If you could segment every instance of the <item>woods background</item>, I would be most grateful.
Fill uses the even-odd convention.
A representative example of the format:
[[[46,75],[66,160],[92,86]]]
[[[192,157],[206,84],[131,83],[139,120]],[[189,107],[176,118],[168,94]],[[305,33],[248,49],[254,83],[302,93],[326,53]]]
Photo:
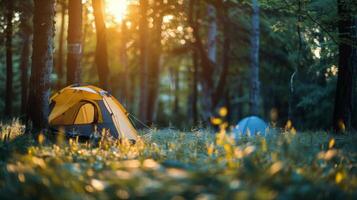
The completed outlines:
[[[0,109],[2,118],[24,117],[30,108],[35,112],[40,105],[30,103],[37,95],[29,89],[30,83],[30,73],[32,65],[32,81],[44,81],[48,76],[52,93],[70,84],[77,83],[85,83],[97,85],[111,92],[131,112],[150,125],[186,128],[205,125],[220,107],[227,107],[229,111],[227,119],[233,125],[241,118],[250,114],[256,114],[281,127],[290,119],[297,129],[326,129],[331,127],[343,118],[343,123],[349,128],[357,125],[356,98],[357,91],[356,84],[357,32],[356,1],[314,0],[229,0],[180,0],[176,1],[160,0],[121,1],[81,0],[34,1],[25,0],[2,0],[0,8],[0,71],[5,72],[0,74]],[[53,55],[53,63],[49,62],[44,72],[34,68],[41,59],[35,56]],[[33,19],[34,6],[44,10],[37,10],[39,16],[44,15],[53,17]],[[47,42],[35,49],[36,39]],[[48,20],[44,23],[35,23],[33,29],[33,20]],[[46,34],[50,40],[41,40]],[[45,29],[44,24],[49,27],[54,29]],[[337,83],[339,73],[341,80]]]

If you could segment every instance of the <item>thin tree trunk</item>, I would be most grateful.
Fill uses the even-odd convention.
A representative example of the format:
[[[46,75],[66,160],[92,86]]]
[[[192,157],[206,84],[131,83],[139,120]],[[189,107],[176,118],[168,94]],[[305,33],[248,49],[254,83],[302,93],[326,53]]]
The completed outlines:
[[[180,83],[179,70],[176,66],[174,69],[174,98],[173,113],[175,113],[176,116],[179,112],[179,90],[180,92],[179,83]]]
[[[199,66],[198,59],[197,51],[194,47],[192,50],[192,74],[191,93],[190,98],[189,103],[190,101],[189,112],[190,117],[191,115],[193,125],[196,125],[198,121],[198,111],[197,107],[198,95],[198,88],[197,90],[198,84],[198,70]],[[189,4],[188,19],[190,25],[196,24],[198,22],[195,22],[197,17],[194,16],[195,12],[195,4],[194,0],[190,0]]]
[[[220,70],[216,60],[216,54],[217,54],[215,45],[218,29],[217,31],[216,25],[211,25],[209,29],[210,35],[208,39],[212,42],[208,42],[207,51],[205,48],[199,34],[199,26],[197,22],[191,21],[191,25],[193,29],[193,34],[195,38],[194,44],[196,49],[200,56],[200,80],[202,84],[202,88],[204,98],[201,99],[202,103],[203,116],[204,120],[208,121],[215,109],[218,103],[224,96],[224,90],[228,69],[228,59],[224,60]],[[217,21],[217,16],[219,16],[223,23],[229,23],[226,20],[226,16],[218,15],[217,11],[214,6],[209,9],[209,15],[215,19],[214,21]],[[226,41],[223,47],[225,52],[223,56],[227,59],[229,55],[229,46]],[[216,72],[219,72],[219,80],[217,85],[214,77]],[[199,6],[196,10],[196,19],[199,15]],[[219,5],[225,6],[223,2],[219,2]],[[224,29],[225,34],[227,34],[227,28]],[[217,23],[211,20],[211,24]],[[191,1],[191,7],[194,2]],[[222,95],[216,95],[221,93],[222,91]],[[216,34],[216,37],[211,36]],[[227,12],[225,10],[225,15]],[[214,8],[214,10],[211,9]]]
[[[127,34],[127,29],[126,20],[123,20],[121,26],[121,34],[120,53],[120,58],[121,66],[123,69],[123,79],[121,89],[122,87],[121,96],[121,100],[127,107],[129,106],[129,102],[128,102],[130,90],[130,85],[132,80],[129,77],[130,73],[128,64],[127,49],[127,39],[128,41]]]
[[[66,3],[62,0],[60,1],[61,9],[61,21],[58,42],[58,46],[59,46],[57,55],[56,70],[58,78],[57,81],[57,89],[58,89],[62,88],[63,84],[62,82],[63,80],[63,49],[64,31],[65,23],[66,7]]]
[[[356,45],[356,38],[352,36],[355,32],[357,27],[353,24],[353,15],[351,7],[349,3],[351,3],[354,1],[337,0],[338,14],[339,18],[338,22],[339,40],[339,66],[337,83],[336,90],[335,101],[335,105],[333,117],[333,127],[336,132],[340,132],[349,131],[351,128],[352,104],[353,82],[353,69],[356,68],[356,46],[352,46],[354,44]]]
[[[53,42],[54,30],[55,0],[34,0],[34,15],[33,20],[34,30],[33,45],[32,66],[31,70],[29,104],[29,116],[34,128],[39,129],[46,128],[48,125],[49,103],[50,91],[50,77],[53,65]]]
[[[83,28],[82,45],[82,56],[85,50],[85,44],[88,30],[89,26],[88,21],[88,13],[89,13],[87,4],[83,4],[83,20],[82,25],[83,23]]]
[[[5,108],[5,113],[6,117],[11,117],[12,113],[12,108],[13,90],[13,86],[12,88],[13,82],[13,68],[12,53],[13,55],[12,48],[12,40],[13,26],[12,22],[13,16],[13,1],[7,1],[6,4],[7,8],[6,13],[6,28],[5,32],[6,36],[6,87]]]
[[[68,24],[67,47],[67,85],[76,83],[80,83],[81,79],[81,69],[80,64],[82,52],[82,4],[81,0],[70,0],[68,4],[68,13],[69,19]]]
[[[289,85],[290,87],[288,105],[288,120],[293,121],[294,121],[293,110],[293,105],[295,97],[295,93],[294,88],[296,87],[294,83],[296,82],[295,80],[298,76],[299,69],[303,68],[302,67],[302,58],[301,60],[302,52],[302,47],[303,43],[302,36],[302,32],[301,28],[302,20],[303,20],[301,14],[302,4],[301,0],[299,0],[298,3],[298,13],[296,26],[297,30],[298,40],[299,38],[298,45],[298,54],[296,62],[297,63],[294,67],[294,71],[291,75],[290,77],[290,81]]]
[[[198,95],[198,88],[197,90],[198,84],[198,65],[199,67],[197,52],[194,50],[192,57],[193,61],[193,75],[192,92],[192,112],[193,124],[196,125],[198,121],[198,111],[197,107]]]
[[[237,113],[237,117],[238,119],[242,119],[243,117],[243,108],[244,106],[242,101],[240,99],[239,103],[238,101],[236,107]],[[238,82],[238,89],[237,93],[239,98],[242,98],[244,96],[244,92],[243,81],[241,78]],[[241,71],[240,69],[239,71]]]
[[[213,5],[209,4],[207,9],[207,13],[209,18],[209,22],[207,44],[207,53],[202,49],[200,52],[202,57],[207,57],[202,60],[201,67],[204,68],[209,65],[211,66],[211,70],[202,69],[203,75],[203,85],[202,83],[203,88],[204,98],[202,98],[202,104],[204,117],[206,120],[210,118],[214,109],[213,106],[214,82],[213,78],[214,67],[217,63],[217,22],[216,9]]]
[[[213,95],[212,100],[213,108],[216,108],[222,98],[226,96],[227,91],[226,90],[226,83],[228,75],[228,71],[230,62],[230,51],[231,47],[230,32],[230,25],[227,21],[223,19],[222,14],[218,16],[220,16],[220,21],[222,21],[223,27],[223,41],[222,64],[221,71],[219,75],[219,79],[217,85],[215,89],[215,93]],[[228,12],[226,8],[224,8],[224,13],[227,17],[228,13]]]
[[[160,1],[155,2],[155,6],[154,13],[157,13],[154,18],[153,27],[152,40],[150,48],[151,52],[149,59],[148,78],[148,95],[147,99],[148,103],[147,118],[148,123],[153,123],[157,105],[158,93],[159,88],[160,68],[161,46],[162,20],[161,7],[163,4],[163,0],[158,0]]]
[[[199,26],[198,21],[200,14],[200,10],[198,5],[195,11],[196,18],[192,23],[193,30],[193,34],[195,38],[195,42],[194,44],[196,49],[200,56],[200,80],[203,90],[202,89],[203,97],[202,99],[201,97],[202,105],[202,111],[203,119],[208,122],[212,114],[213,109],[212,104],[212,99],[214,92],[214,82],[213,77],[215,66],[216,63],[213,63],[209,57],[200,37],[199,32]]]
[[[253,12],[252,17],[252,23],[251,44],[251,67],[250,88],[250,97],[249,101],[250,105],[250,113],[253,115],[257,115],[259,111],[260,86],[259,75],[259,50],[260,30],[259,9],[259,5],[258,0],[252,0],[252,8]]]
[[[216,9],[213,5],[209,4],[207,10],[208,15],[209,19],[208,40],[207,48],[208,50],[208,56],[211,61],[211,62],[216,63],[217,61],[217,22]]]
[[[128,85],[128,90],[129,88],[128,95],[128,100],[126,101],[130,102],[129,105],[129,110],[132,112],[136,111],[137,108],[134,104],[133,102],[135,101],[136,97],[135,92],[137,89],[137,82],[136,80],[138,76],[137,75],[137,74],[130,70],[128,76],[130,80],[130,85]],[[136,113],[138,112],[134,112]]]
[[[30,63],[30,54],[31,36],[29,35],[25,35],[23,36],[22,37],[22,42],[21,59],[20,65],[21,75],[21,114],[26,114],[27,108],[28,87],[28,71]]]
[[[22,11],[20,20],[21,20],[20,30],[22,41],[22,46],[20,62],[21,78],[21,113],[22,115],[26,115],[27,108],[28,86],[29,82],[28,79],[28,74],[30,66],[30,52],[31,46],[30,48],[32,37],[32,28],[30,20],[33,11],[29,9],[30,5],[24,3],[22,7]]]
[[[95,22],[97,39],[96,54],[95,58],[97,67],[100,85],[103,89],[109,89],[109,73],[108,56],[107,47],[106,32],[106,28],[104,20],[104,2],[101,0],[92,0],[94,16],[95,16]]]
[[[148,44],[147,38],[148,36],[148,25],[147,16],[148,4],[148,0],[140,0],[140,14],[141,12],[139,29],[140,33],[140,66],[140,87],[139,118],[145,123],[147,123],[147,118],[148,104],[147,100],[148,94],[148,86],[147,88],[148,80],[148,48],[147,50]]]
[[[229,87],[225,92],[224,97],[225,95],[225,104],[224,102],[226,109],[227,107],[228,112],[226,118],[225,116],[226,121],[230,124],[232,123],[232,112],[230,112],[234,109],[232,109],[231,98],[230,93],[229,89],[230,91]]]
[[[352,102],[357,102],[357,78],[356,80],[357,74],[357,16],[354,16],[353,21],[354,27],[355,27],[352,31],[354,39],[353,42],[353,55],[355,55],[352,60],[352,63],[354,63],[353,70],[353,82],[352,91],[353,89],[352,96]],[[357,130],[357,123],[353,123],[352,121],[351,125],[351,129]],[[356,119],[357,115],[357,112],[353,112],[352,110],[352,119]],[[353,106],[352,109],[355,110],[356,110],[356,106]],[[356,105],[356,103],[352,104],[355,105]]]

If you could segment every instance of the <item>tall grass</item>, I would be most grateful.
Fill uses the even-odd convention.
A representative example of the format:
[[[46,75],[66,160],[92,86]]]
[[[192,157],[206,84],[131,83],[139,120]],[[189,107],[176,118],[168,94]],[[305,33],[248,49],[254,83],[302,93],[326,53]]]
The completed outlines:
[[[356,147],[357,137],[353,135],[336,136],[323,132],[303,133],[288,129],[263,136],[240,136],[236,139],[223,125],[218,133],[208,130],[185,132],[169,129],[158,130],[147,132],[134,146],[127,142],[121,142],[102,139],[99,144],[90,142],[80,143],[76,139],[66,140],[60,137],[55,140],[50,140],[42,133],[37,140],[30,142],[25,153],[14,151],[5,156],[9,157],[0,163],[0,199],[111,199],[145,198],[162,199],[299,199],[357,199],[357,152]],[[1,138],[5,138],[4,134],[12,133],[1,141],[2,146],[18,145],[10,143],[19,137],[23,131],[18,121],[8,125],[2,125]],[[22,140],[35,140],[30,137],[26,137]]]

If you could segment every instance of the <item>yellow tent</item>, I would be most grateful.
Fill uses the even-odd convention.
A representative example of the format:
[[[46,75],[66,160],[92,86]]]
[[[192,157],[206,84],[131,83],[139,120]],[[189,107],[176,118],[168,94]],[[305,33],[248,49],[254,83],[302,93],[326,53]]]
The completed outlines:
[[[92,133],[96,130],[100,132],[103,129],[109,130],[112,136],[116,138],[125,138],[131,140],[137,140],[137,132],[129,120],[127,111],[124,108],[114,97],[107,92],[97,87],[89,85],[81,86],[83,85],[71,85],[61,90],[52,96],[50,102],[50,108],[49,123],[51,127],[58,128],[64,128],[65,132],[69,134],[76,134],[72,136],[90,137]]]

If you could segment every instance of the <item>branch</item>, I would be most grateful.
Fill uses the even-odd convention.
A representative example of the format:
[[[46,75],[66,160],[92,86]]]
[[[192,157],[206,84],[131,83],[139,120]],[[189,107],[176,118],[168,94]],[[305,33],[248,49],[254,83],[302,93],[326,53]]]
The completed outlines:
[[[329,31],[319,22],[315,19],[308,13],[306,11],[305,15],[314,23],[320,27],[322,31],[326,33],[331,39],[334,43],[338,45],[339,44]],[[284,0],[285,4],[290,8],[292,9],[292,7],[288,1],[286,0]],[[297,11],[299,14],[300,16],[301,12],[299,11]]]

